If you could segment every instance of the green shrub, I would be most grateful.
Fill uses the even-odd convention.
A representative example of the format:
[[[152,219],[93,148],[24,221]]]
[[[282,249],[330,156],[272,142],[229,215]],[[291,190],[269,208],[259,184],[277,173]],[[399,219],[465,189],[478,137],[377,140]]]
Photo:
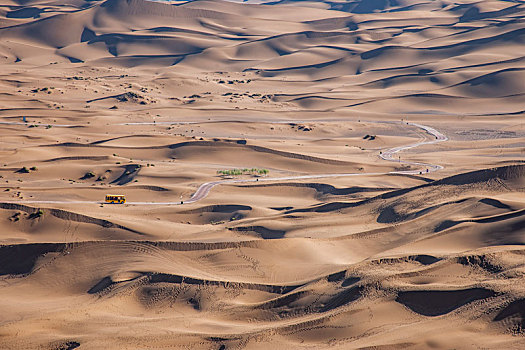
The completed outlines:
[[[80,178],[83,180],[95,177],[97,175],[92,171],[88,171],[90,172],[84,173],[86,174],[82,177]]]
[[[219,175],[231,176],[244,175],[266,175],[269,173],[269,169],[250,168],[252,169],[244,168],[242,169],[238,169],[218,170],[217,173]]]
[[[39,209],[35,212],[31,213],[28,217],[29,219],[33,219],[42,217],[44,215],[44,211],[41,209]]]

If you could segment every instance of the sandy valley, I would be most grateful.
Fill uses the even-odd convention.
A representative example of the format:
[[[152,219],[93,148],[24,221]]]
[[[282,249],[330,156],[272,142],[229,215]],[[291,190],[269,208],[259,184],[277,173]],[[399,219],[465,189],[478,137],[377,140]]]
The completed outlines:
[[[158,2],[142,0],[1,0],[0,11],[0,349],[476,349],[521,349],[525,348],[525,7],[523,1],[469,0],[246,1],[242,3],[210,0]],[[105,204],[106,194],[125,195],[126,204]]]

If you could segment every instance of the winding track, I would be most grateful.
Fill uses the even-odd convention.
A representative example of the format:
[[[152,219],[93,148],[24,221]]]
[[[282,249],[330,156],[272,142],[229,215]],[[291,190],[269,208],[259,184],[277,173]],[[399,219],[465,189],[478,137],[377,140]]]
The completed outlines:
[[[274,182],[279,181],[340,177],[367,176],[393,174],[405,174],[413,175],[418,174],[423,170],[411,170],[407,171],[393,171],[385,173],[340,173],[308,175],[280,177],[249,179],[239,179],[221,180],[203,183],[191,197],[189,200],[182,202],[186,204],[194,203],[206,197],[213,187],[224,184],[270,181]],[[402,124],[414,126],[424,131],[432,137],[433,139],[396,147],[384,151],[380,156],[383,160],[396,162],[409,165],[414,165],[422,168],[425,167],[427,172],[433,172],[443,169],[443,166],[418,162],[403,161],[394,159],[394,155],[402,151],[425,145],[447,141],[448,137],[431,127],[415,123],[404,123]],[[24,200],[20,201],[9,201],[9,203],[30,204],[30,203],[39,204],[104,204],[104,202],[96,201],[37,201]],[[182,205],[181,201],[172,201],[168,202],[126,202],[126,204],[133,205]]]
[[[193,203],[206,197],[214,186],[223,184],[252,182],[261,181],[284,181],[306,179],[311,179],[337,177],[364,176],[391,174],[419,174],[422,170],[412,170],[408,171],[395,171],[384,173],[350,173],[328,174],[309,175],[285,177],[252,179],[224,180],[209,182],[202,184],[186,203]],[[428,172],[441,170],[444,166],[418,162],[402,161],[394,159],[394,154],[409,149],[428,144],[433,144],[449,140],[446,136],[435,129],[431,127],[414,123],[407,123],[407,125],[411,125],[421,129],[435,138],[434,140],[421,141],[416,143],[400,146],[386,150],[380,156],[383,160],[398,162],[405,164],[426,167]]]
[[[443,169],[443,166],[417,162],[401,161],[400,160],[396,161],[393,155],[401,151],[417,147],[422,145],[431,144],[447,141],[448,137],[431,127],[415,123],[407,123],[407,125],[411,125],[419,128],[425,131],[436,138],[434,140],[424,141],[418,142],[413,144],[395,147],[388,150],[381,154],[380,157],[385,160],[392,161],[400,162],[406,164],[412,165],[423,166],[429,168],[429,171],[437,171]],[[411,174],[417,173],[420,171],[412,171]],[[406,172],[392,172],[395,173],[408,173]]]

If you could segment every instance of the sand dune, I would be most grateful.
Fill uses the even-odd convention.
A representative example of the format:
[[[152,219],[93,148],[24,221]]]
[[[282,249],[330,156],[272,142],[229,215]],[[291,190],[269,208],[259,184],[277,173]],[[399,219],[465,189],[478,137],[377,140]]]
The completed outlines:
[[[525,347],[525,249],[525,144],[524,3],[519,1],[472,0],[240,1],[169,1],[123,0],[25,1],[3,0],[0,11],[0,349],[180,349],[521,349]],[[103,203],[106,194],[125,195],[128,204],[115,205]]]

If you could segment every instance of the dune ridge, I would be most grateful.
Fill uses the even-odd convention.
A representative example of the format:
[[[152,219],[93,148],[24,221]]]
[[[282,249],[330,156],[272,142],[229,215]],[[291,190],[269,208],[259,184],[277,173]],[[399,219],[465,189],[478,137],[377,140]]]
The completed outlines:
[[[525,165],[524,84],[525,8],[523,1],[475,0],[326,0],[322,1],[270,0],[164,0],[0,1],[0,349],[476,349],[523,349],[525,345]],[[126,204],[106,204],[106,195],[124,195]]]

